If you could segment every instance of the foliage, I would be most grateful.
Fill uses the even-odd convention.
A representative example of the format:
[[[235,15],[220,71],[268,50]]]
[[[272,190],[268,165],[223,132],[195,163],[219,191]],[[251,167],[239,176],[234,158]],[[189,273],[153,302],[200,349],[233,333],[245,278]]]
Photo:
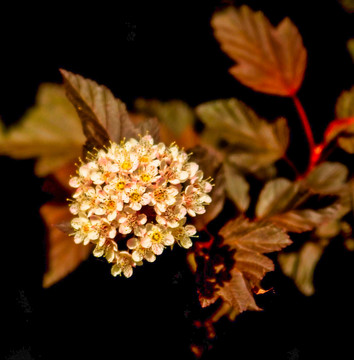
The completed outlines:
[[[287,17],[275,28],[261,11],[255,12],[245,5],[239,8],[229,7],[213,15],[211,23],[222,50],[237,63],[230,70],[231,74],[244,85],[263,93],[292,98],[310,145],[306,171],[300,174],[287,155],[290,139],[290,132],[286,118],[280,116],[270,121],[261,117],[250,107],[237,98],[213,100],[199,105],[194,109],[180,100],[167,101],[138,99],[132,112],[105,87],[66,70],[61,70],[67,96],[77,113],[73,112],[60,87],[52,84],[43,85],[39,91],[36,104],[20,122],[8,131],[2,130],[0,141],[0,153],[17,158],[33,157],[38,159],[36,173],[40,176],[52,175],[69,196],[67,182],[72,164],[61,167],[79,154],[85,139],[77,127],[80,120],[86,140],[85,155],[95,148],[101,149],[111,141],[118,142],[124,138],[136,137],[148,131],[157,139],[167,142],[175,141],[190,152],[190,158],[199,164],[205,176],[213,178],[212,202],[205,214],[193,220],[201,236],[189,253],[187,258],[196,280],[196,288],[201,306],[211,308],[212,315],[203,320],[209,337],[216,336],[212,324],[225,314],[231,319],[246,310],[260,311],[256,295],[263,294],[262,281],[267,272],[274,270],[274,261],[267,254],[279,252],[277,260],[284,274],[293,279],[300,292],[309,296],[316,291],[313,281],[316,265],[333,239],[339,239],[350,248],[354,203],[354,184],[353,175],[340,156],[354,154],[354,87],[341,93],[335,105],[335,119],[326,127],[321,144],[314,144],[310,123],[297,95],[305,74],[307,55],[300,33],[294,24]],[[58,205],[44,204],[41,213],[48,228],[48,269],[43,286],[50,286],[76,268],[89,254],[84,247],[70,243],[66,234],[49,225],[58,222],[63,230],[70,216],[68,209]],[[337,158],[327,159],[329,150],[338,147]],[[199,344],[194,344],[191,349],[198,355],[203,350]],[[289,166],[293,176],[283,171],[284,166]],[[203,130],[195,131],[195,124],[203,124]],[[302,241],[298,244],[295,234],[301,234]]]

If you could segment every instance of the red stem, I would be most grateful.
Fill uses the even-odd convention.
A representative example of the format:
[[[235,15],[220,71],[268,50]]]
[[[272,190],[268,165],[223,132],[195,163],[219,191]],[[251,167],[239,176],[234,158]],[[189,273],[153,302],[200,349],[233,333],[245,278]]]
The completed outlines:
[[[310,149],[310,153],[312,154],[315,147],[315,144],[313,135],[309,121],[305,111],[300,101],[297,97],[296,95],[293,95],[292,99],[297,110],[303,126],[305,131],[306,136],[309,144]]]
[[[308,166],[306,173],[307,173],[311,170],[318,160],[321,152],[321,148],[319,150],[315,143],[311,127],[308,118],[304,109],[300,101],[295,94],[294,96],[293,94],[292,98],[302,123],[308,142],[309,146],[310,158]]]

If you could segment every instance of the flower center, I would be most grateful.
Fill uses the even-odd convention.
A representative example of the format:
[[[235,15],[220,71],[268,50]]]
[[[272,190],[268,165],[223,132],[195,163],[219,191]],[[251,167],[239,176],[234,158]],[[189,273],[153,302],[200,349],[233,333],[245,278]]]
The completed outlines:
[[[111,200],[107,202],[107,208],[110,210],[114,210],[116,208],[116,204],[115,201]]]
[[[160,202],[166,199],[166,194],[164,189],[156,189],[154,192],[154,196],[155,200]]]
[[[145,173],[146,174],[142,174],[141,177],[142,181],[145,182],[149,182],[151,180],[151,176],[150,175]]]
[[[160,242],[162,238],[162,234],[161,233],[156,231],[157,232],[153,232],[151,236],[151,239],[156,242]]]
[[[125,160],[122,164],[121,166],[123,170],[130,170],[132,168],[132,164],[129,160]]]
[[[121,181],[117,182],[116,186],[118,190],[122,190],[120,191],[124,190],[125,186],[125,182],[124,181]]]
[[[130,199],[135,202],[139,201],[141,199],[141,195],[137,192],[134,192],[130,194]]]
[[[141,156],[140,158],[140,162],[144,163],[148,163],[149,161],[149,157],[147,156]]]

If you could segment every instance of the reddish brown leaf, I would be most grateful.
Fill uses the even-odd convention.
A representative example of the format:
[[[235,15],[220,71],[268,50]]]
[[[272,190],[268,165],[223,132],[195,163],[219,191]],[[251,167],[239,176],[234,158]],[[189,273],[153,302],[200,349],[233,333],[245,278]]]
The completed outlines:
[[[222,50],[226,52],[237,64],[230,69],[231,74],[237,78],[243,84],[261,92],[283,96],[293,96],[301,86],[307,62],[307,53],[304,47],[300,33],[294,24],[287,17],[275,28],[261,11],[255,12],[245,5],[237,9],[230,7],[214,15],[211,23],[214,29],[216,39],[220,42]]]
[[[49,287],[65,277],[79,266],[81,262],[87,259],[92,250],[91,246],[78,245],[74,243],[73,238],[69,236],[57,228],[56,224],[69,221],[72,217],[66,204],[59,205],[54,203],[47,203],[41,207],[40,212],[45,224],[47,228],[47,269],[44,275],[43,282],[43,287]]]
[[[135,128],[128,115],[125,104],[118,99],[116,99],[109,89],[91,80],[82,77],[62,69],[60,71],[63,77],[65,87],[67,96],[74,106],[81,120],[84,133],[88,141],[90,147],[101,147],[107,144],[111,140],[118,143],[123,137],[130,138],[138,136],[138,130]]]
[[[281,250],[292,243],[288,235],[281,229],[273,224],[265,222],[250,222],[247,218],[240,217],[229,222],[221,229],[219,233],[224,239],[224,243],[238,250],[243,250],[261,253],[268,253]]]
[[[225,283],[223,287],[220,288],[219,293],[223,300],[230,304],[238,313],[248,310],[256,311],[261,310],[256,304],[249,285],[244,277],[242,272],[235,268],[231,272],[231,278],[230,282]]]

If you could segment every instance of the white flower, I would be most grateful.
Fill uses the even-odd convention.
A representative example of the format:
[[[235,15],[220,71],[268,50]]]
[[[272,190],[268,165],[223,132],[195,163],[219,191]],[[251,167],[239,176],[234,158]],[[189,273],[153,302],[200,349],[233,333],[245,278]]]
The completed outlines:
[[[148,223],[145,228],[146,231],[144,235],[141,240],[141,246],[144,248],[151,248],[152,252],[156,255],[160,255],[163,251],[166,246],[171,246],[174,242],[174,238],[169,229],[160,225],[155,225]]]
[[[70,212],[75,216],[71,223],[75,242],[86,244],[91,243],[96,246],[92,253],[98,257],[104,256],[108,262],[113,264],[111,272],[114,276],[121,274],[130,278],[136,265],[140,265],[145,261],[152,262],[156,260],[156,256],[161,255],[166,247],[172,247],[175,242],[186,249],[193,245],[191,239],[197,231],[193,225],[186,225],[187,215],[194,216],[205,212],[205,207],[212,201],[208,194],[213,186],[203,178],[203,173],[197,164],[188,161],[188,155],[175,145],[167,147],[162,143],[155,144],[150,134],[137,139],[132,139],[117,144],[112,142],[109,147],[99,150],[94,154],[90,154],[90,160],[80,165],[76,175],[71,178],[69,184],[75,189],[70,205]],[[118,249],[118,244],[123,242],[124,251]]]
[[[119,233],[124,234],[128,234],[132,232],[134,228],[143,225],[147,222],[147,216],[144,214],[138,213],[130,207],[126,206],[123,212],[121,213],[118,221],[120,225],[119,226]]]
[[[179,227],[172,229],[172,234],[174,237],[176,242],[181,246],[186,249],[190,248],[193,244],[190,238],[192,236],[196,234],[196,228],[192,225],[188,225],[184,227],[185,222],[186,218],[185,218],[180,221]]]

